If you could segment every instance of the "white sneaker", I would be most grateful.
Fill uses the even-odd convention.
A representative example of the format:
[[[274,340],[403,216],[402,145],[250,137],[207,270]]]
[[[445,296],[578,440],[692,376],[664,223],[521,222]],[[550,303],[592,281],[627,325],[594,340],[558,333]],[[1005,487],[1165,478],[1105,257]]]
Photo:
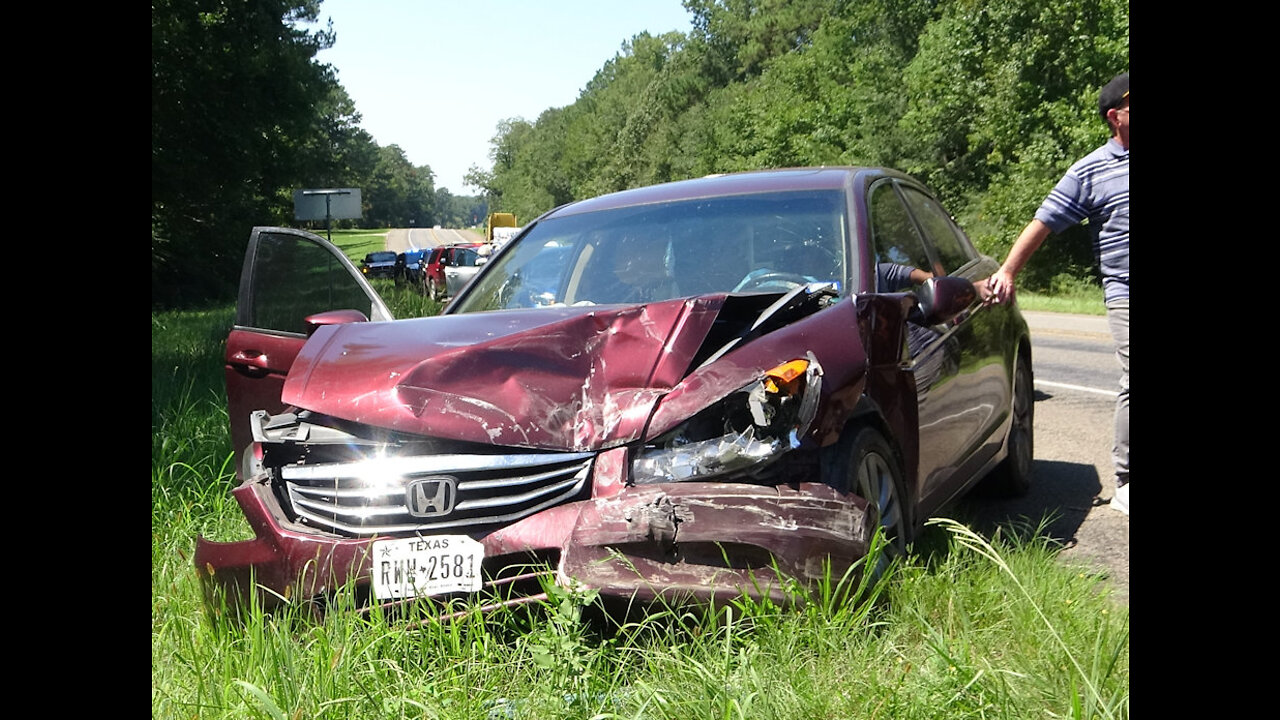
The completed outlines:
[[[1109,504],[1110,508],[1117,510],[1128,516],[1129,514],[1129,484],[1127,484],[1117,487]]]

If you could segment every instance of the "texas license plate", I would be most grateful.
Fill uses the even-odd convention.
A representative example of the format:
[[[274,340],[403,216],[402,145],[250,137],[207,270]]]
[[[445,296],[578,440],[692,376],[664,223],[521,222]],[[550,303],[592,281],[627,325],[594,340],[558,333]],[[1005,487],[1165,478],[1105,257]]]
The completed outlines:
[[[456,535],[431,536],[431,537],[379,540],[372,543],[372,584],[375,597],[380,600],[413,598],[461,591],[474,592],[481,588],[481,563],[484,557],[483,544],[469,537]]]

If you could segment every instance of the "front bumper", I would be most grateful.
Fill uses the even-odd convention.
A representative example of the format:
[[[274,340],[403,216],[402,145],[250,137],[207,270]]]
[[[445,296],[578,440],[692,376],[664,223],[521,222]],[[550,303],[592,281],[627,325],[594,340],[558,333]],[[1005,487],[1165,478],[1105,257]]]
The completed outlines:
[[[528,565],[530,557],[546,559],[555,582],[563,586],[575,581],[597,590],[603,597],[705,602],[747,596],[786,600],[784,578],[815,581],[829,571],[836,580],[867,551],[873,527],[868,525],[865,501],[854,495],[844,495],[824,484],[804,483],[774,487],[732,483],[692,482],[615,488],[612,495],[558,505],[478,538],[485,548],[486,591],[497,594],[502,569]],[[221,543],[198,537],[194,563],[211,610],[238,610],[255,601],[268,608],[285,602],[319,599],[353,581],[358,588],[369,588],[372,538],[340,538],[297,531],[286,526],[277,503],[265,485],[252,479],[232,491],[257,537],[249,541]],[[526,601],[508,598],[500,605]]]

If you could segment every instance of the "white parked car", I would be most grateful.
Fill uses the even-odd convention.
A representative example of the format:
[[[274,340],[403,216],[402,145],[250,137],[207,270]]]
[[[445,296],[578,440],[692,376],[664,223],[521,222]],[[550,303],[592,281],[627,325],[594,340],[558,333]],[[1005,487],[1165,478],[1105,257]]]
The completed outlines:
[[[444,268],[447,292],[449,298],[455,296],[476,274],[482,265],[487,262],[490,251],[489,246],[481,246],[477,247],[461,247],[456,249],[453,255],[453,262]]]

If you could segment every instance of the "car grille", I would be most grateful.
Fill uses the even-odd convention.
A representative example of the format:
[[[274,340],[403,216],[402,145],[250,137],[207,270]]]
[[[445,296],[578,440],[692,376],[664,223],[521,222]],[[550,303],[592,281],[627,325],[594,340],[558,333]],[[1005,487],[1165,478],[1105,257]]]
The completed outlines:
[[[422,532],[509,523],[575,497],[583,490],[594,453],[542,453],[498,455],[457,454],[414,456],[368,457],[348,462],[286,465],[280,469],[286,500],[299,523],[347,536],[410,535]],[[457,488],[443,508],[432,506],[429,517],[409,513],[416,487],[438,488],[442,482]]]

